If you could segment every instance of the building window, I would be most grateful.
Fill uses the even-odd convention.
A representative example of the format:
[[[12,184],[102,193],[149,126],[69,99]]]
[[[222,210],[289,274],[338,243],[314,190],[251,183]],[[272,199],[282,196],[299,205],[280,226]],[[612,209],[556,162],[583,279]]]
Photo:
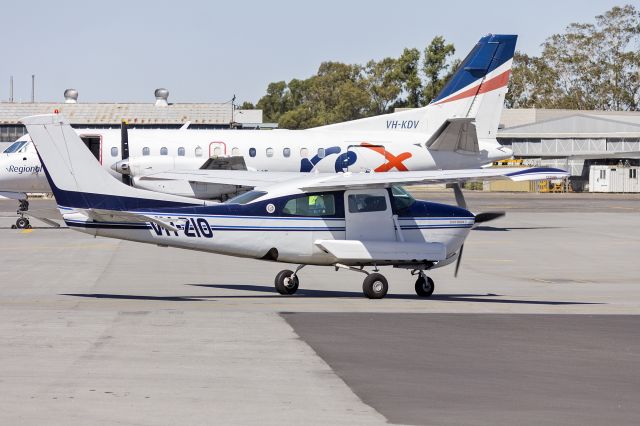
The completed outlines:
[[[325,157],[325,149],[323,148],[319,148],[317,152],[317,157],[321,159]]]
[[[143,147],[142,151],[142,155],[145,156],[149,156],[150,154],[150,148],[148,147]]]
[[[320,194],[318,195],[309,195],[290,199],[284,206],[282,213],[286,215],[303,216],[330,216],[335,214],[335,204],[333,194]]]
[[[178,156],[185,156],[185,148],[183,147],[179,147],[178,150]]]
[[[308,149],[306,148],[301,148],[300,151],[300,157],[303,158],[308,158]]]
[[[162,147],[160,150],[160,155],[164,155],[162,156],[168,155],[168,151],[167,147]]]
[[[606,170],[600,170],[600,179],[605,179],[606,177]]]
[[[629,178],[632,179],[636,179],[637,177],[637,169],[630,169],[629,172]]]
[[[254,148],[250,148],[249,151],[249,156],[251,157],[255,157],[256,155],[256,149]]]
[[[283,151],[283,156],[286,158],[290,157],[291,152],[290,148],[284,148]]]
[[[232,149],[232,156],[240,156],[240,152],[239,148],[235,147],[233,148]]]
[[[198,157],[202,157],[203,154],[202,147],[199,146],[195,148],[195,156]]]
[[[266,156],[269,157],[273,157],[274,152],[273,148],[267,148],[266,151]]]
[[[113,157],[117,157],[118,155],[118,148],[116,147],[112,147],[110,153],[111,151],[111,156]]]

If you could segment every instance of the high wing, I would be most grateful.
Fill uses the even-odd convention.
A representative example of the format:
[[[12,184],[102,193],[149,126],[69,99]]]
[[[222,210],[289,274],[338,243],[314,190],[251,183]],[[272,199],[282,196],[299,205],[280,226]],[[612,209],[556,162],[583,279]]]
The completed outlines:
[[[393,185],[409,185],[455,183],[473,180],[504,180],[519,181],[567,178],[570,174],[563,170],[555,168],[497,168],[495,169],[472,169],[437,171],[406,172],[368,173],[349,174],[349,173],[334,174],[330,176],[318,176],[300,180],[297,184],[298,188],[307,192],[316,190],[364,188],[369,187],[389,187]]]
[[[313,173],[291,172],[270,172],[222,170],[175,171],[154,173],[138,179],[143,180],[181,180],[193,183],[203,183],[240,186],[252,188],[259,187],[263,188],[279,184],[292,185],[299,189],[306,191],[317,189],[339,189],[357,187],[388,187],[392,185],[407,185],[457,183],[472,180],[510,180],[514,181],[531,180],[557,179],[569,176],[566,171],[555,168],[488,168],[486,169],[474,169],[372,173]]]

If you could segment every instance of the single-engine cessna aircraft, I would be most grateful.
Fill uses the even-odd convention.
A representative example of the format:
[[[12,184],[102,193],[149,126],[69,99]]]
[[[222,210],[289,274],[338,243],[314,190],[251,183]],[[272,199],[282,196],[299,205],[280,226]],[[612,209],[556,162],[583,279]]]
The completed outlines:
[[[249,130],[137,130],[127,131],[92,129],[78,130],[84,142],[104,168],[124,182],[146,189],[170,193],[179,186],[178,193],[205,199],[224,198],[242,191],[233,185],[199,184],[168,182],[155,177],[144,179],[144,175],[171,170],[197,170],[211,157],[228,157],[241,158],[242,168],[253,171],[302,172],[418,171],[475,168],[512,155],[512,151],[498,144],[496,136],[510,73],[517,35],[489,35],[481,38],[437,97],[426,107],[304,130],[253,131]],[[51,192],[40,171],[41,167],[27,134],[16,143],[26,142],[18,154],[0,155],[0,191],[17,193],[15,198],[24,197],[24,192]],[[29,222],[23,218],[16,224],[22,227]],[[207,162],[205,167],[220,165]]]
[[[452,182],[474,178],[524,180],[566,177],[567,173],[558,169],[489,169],[419,172],[304,174],[283,183],[268,184],[221,204],[133,188],[115,180],[91,158],[91,154],[67,122],[59,115],[28,116],[22,120],[33,138],[58,205],[68,226],[76,230],[94,235],[242,257],[299,264],[295,270],[283,270],[275,277],[275,287],[280,294],[294,294],[299,285],[299,272],[306,265],[325,265],[364,273],[363,292],[368,298],[383,298],[389,285],[377,267],[387,265],[408,269],[418,276],[415,288],[419,296],[430,296],[434,289],[433,280],[425,275],[424,271],[459,261],[463,243],[470,229],[478,219],[464,208],[415,200],[398,185],[417,183]],[[227,171],[241,181],[247,173],[254,179],[257,172]],[[373,267],[374,273],[366,272],[364,267]],[[267,182],[271,173],[261,173]]]

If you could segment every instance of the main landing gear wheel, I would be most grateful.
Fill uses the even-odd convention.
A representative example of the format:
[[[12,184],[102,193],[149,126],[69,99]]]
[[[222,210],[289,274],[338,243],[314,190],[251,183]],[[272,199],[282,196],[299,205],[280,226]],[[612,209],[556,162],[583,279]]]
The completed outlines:
[[[276,275],[275,280],[275,287],[278,292],[283,295],[289,295],[293,294],[297,291],[299,284],[299,280],[296,274],[294,276],[294,272],[290,270],[282,270]]]
[[[15,226],[18,229],[30,229],[31,227],[29,220],[26,218],[22,217],[17,219]]]
[[[429,297],[433,294],[435,287],[434,281],[429,277],[422,275],[420,275],[415,283],[415,290],[418,296],[423,297]]]
[[[363,286],[363,292],[366,297],[370,299],[381,299],[387,294],[388,288],[388,283],[386,278],[382,274],[376,273],[371,273],[364,279]]]

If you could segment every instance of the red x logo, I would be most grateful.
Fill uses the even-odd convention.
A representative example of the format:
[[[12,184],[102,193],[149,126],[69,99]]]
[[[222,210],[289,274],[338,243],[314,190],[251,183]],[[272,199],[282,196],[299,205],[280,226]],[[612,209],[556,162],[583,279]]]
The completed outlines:
[[[396,156],[388,152],[384,147],[378,146],[373,145],[366,142],[362,142],[361,146],[366,147],[384,156],[387,162],[381,165],[374,170],[376,172],[387,172],[393,168],[395,168],[399,171],[408,171],[407,167],[402,162],[407,159],[413,156],[408,152],[404,152]]]

